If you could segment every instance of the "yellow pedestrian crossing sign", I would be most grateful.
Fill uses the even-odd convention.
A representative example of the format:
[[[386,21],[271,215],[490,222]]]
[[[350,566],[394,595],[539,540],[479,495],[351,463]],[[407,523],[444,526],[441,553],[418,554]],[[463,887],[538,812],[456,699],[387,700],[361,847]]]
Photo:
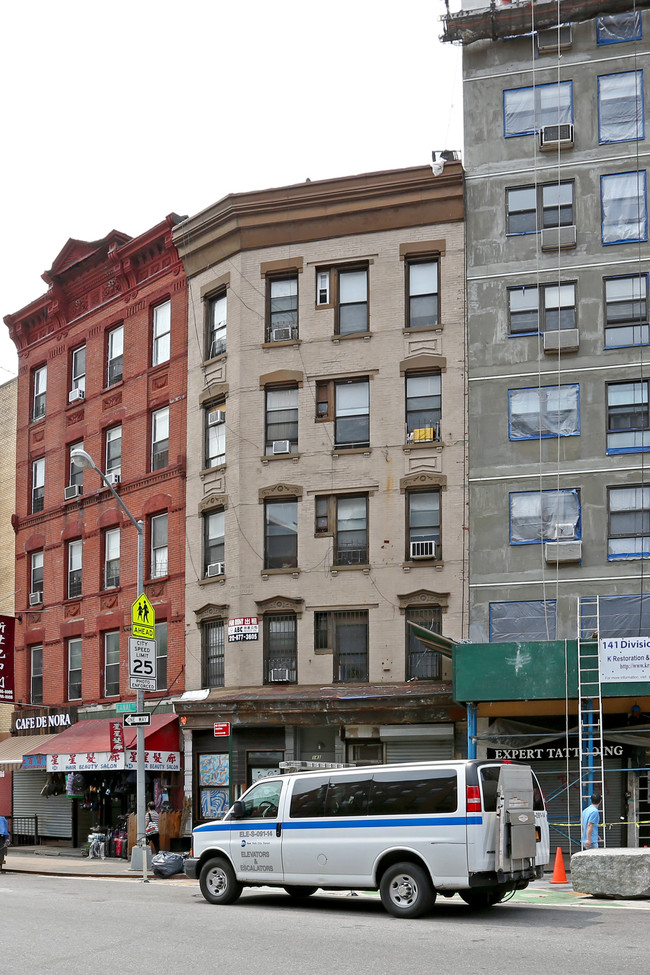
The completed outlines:
[[[151,640],[155,639],[155,612],[153,607],[146,594],[142,593],[132,605],[132,617],[131,628],[132,636],[147,640]]]

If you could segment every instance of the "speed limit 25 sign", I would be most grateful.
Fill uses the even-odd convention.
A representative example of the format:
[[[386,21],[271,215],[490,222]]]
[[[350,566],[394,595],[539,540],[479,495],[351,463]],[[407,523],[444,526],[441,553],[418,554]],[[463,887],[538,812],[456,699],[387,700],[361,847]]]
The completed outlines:
[[[129,680],[131,689],[156,690],[156,641],[132,637],[129,640]]]

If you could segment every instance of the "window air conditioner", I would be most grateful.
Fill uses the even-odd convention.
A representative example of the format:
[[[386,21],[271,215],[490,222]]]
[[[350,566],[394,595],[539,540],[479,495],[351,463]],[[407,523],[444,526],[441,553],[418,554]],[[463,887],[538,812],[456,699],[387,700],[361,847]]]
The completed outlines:
[[[225,411],[220,409],[216,409],[208,412],[207,419],[208,426],[213,426],[225,423]]]
[[[290,677],[288,668],[272,668],[269,674],[269,678],[271,682],[284,682],[289,681]]]
[[[273,441],[272,450],[274,455],[277,454],[287,454],[291,452],[291,442],[288,440],[279,440]]]
[[[425,541],[416,541],[410,543],[410,555],[411,559],[433,559],[437,558],[437,544],[435,540],[427,540]]]
[[[564,123],[557,125],[551,125],[543,126],[540,130],[540,151],[549,151],[572,148],[574,144],[574,127],[573,123]]]
[[[77,388],[70,391],[68,397],[69,404],[78,400],[83,400],[85,397],[85,392],[82,388]]]
[[[42,605],[43,603],[43,594],[40,590],[35,592],[29,592],[29,603],[30,607]]]
[[[105,475],[107,483],[113,485],[119,484],[121,480],[121,472],[113,471]]]
[[[280,327],[279,326],[273,328],[271,332],[271,341],[283,341],[290,340],[293,338],[291,326],[284,326]]]
[[[223,575],[225,566],[223,561],[212,563],[207,565],[206,574],[206,578],[212,578],[218,576]]]
[[[572,24],[564,24],[557,27],[541,30],[537,34],[537,49],[539,54],[554,53],[571,48],[572,44]]]
[[[81,485],[73,484],[74,485],[69,485],[64,488],[64,500],[66,501],[74,499],[82,494],[82,490]]]
[[[574,539],[575,535],[575,524],[572,522],[568,523],[556,523],[554,537],[556,540],[569,539]]]

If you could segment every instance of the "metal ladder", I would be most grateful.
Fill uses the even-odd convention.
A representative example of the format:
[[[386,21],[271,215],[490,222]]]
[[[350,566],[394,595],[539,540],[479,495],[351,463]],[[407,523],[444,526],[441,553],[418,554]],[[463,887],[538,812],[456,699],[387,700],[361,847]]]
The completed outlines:
[[[604,776],[604,754],[599,644],[599,597],[582,597],[579,602],[577,675],[579,704],[579,743],[581,811],[590,803],[592,794],[597,791],[602,795],[601,814],[602,845],[606,847]]]

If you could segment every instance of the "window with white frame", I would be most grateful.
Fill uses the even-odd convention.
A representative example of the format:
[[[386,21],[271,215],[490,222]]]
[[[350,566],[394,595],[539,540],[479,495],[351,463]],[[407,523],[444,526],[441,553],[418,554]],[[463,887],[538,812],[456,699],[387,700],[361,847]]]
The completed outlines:
[[[650,449],[650,422],[648,388],[648,381],[640,380],[636,382],[613,383],[607,384],[607,453],[626,453],[644,451]]]
[[[368,540],[368,495],[358,496],[335,496],[336,512],[336,528],[334,536],[334,564],[338,566],[347,565],[367,565],[369,561]]]
[[[440,441],[441,401],[441,375],[439,371],[428,373],[415,373],[406,375],[405,383],[406,429],[406,442],[411,443],[433,441]]]
[[[167,688],[168,643],[168,627],[167,622],[161,621],[155,625],[156,655],[156,690],[164,690]]]
[[[109,387],[123,380],[123,370],[124,332],[123,325],[119,325],[108,332],[107,345],[107,370],[106,385]]]
[[[209,299],[207,311],[208,315],[207,346],[207,360],[223,354],[226,350],[227,312],[227,294],[224,292]]]
[[[608,494],[609,516],[608,560],[642,559],[650,558],[650,488],[641,486],[619,488],[609,488]]]
[[[113,588],[119,586],[120,580],[120,527],[104,531],[104,588]]]
[[[509,311],[509,330],[511,335],[534,334],[538,332],[562,329],[575,328],[577,324],[576,313],[576,283],[550,284],[535,286],[513,286],[508,289]]]
[[[408,549],[406,555],[407,560],[418,559],[441,559],[441,551],[440,490],[430,491],[409,491],[406,496],[407,500],[408,529],[407,533]]]
[[[600,76],[598,77],[598,100],[599,142],[606,143],[644,139],[643,80],[643,71],[639,70]]]
[[[347,611],[315,611],[314,616],[314,650],[331,650],[333,655],[333,682],[362,682],[368,680],[368,610],[349,610]]]
[[[103,637],[104,661],[104,696],[109,697],[118,696],[120,692],[120,659],[119,630],[104,632]]]
[[[30,558],[30,594],[35,593],[43,594],[44,586],[44,554],[42,549],[31,553]]]
[[[264,569],[296,568],[298,563],[297,556],[298,531],[297,520],[298,501],[294,500],[285,500],[267,499],[264,504],[264,532],[265,548]]]
[[[105,463],[105,474],[121,475],[122,437],[122,426],[119,424],[106,430],[105,437],[105,450],[106,454]]]
[[[368,304],[368,268],[338,269],[338,296],[336,334],[345,335],[367,332],[369,327]]]
[[[169,460],[169,407],[167,406],[152,413],[151,430],[151,470],[155,471],[168,466]]]
[[[439,324],[439,265],[437,260],[414,260],[408,260],[406,265],[407,277],[407,327],[412,328],[433,326]]]
[[[507,138],[535,133],[544,126],[573,123],[573,102],[572,81],[565,81],[558,84],[553,83],[530,87],[505,90],[503,94],[504,134]]]
[[[646,170],[601,176],[601,197],[602,241],[603,245],[643,241],[647,240],[647,215]]]
[[[570,226],[574,224],[574,181],[564,181],[544,184],[510,188],[506,192],[506,232],[509,236],[535,233],[541,228],[546,229]]]
[[[223,575],[225,571],[225,510],[211,512],[203,515],[204,527],[204,578],[208,578]]]
[[[578,491],[574,489],[516,492],[512,492],[509,497],[510,511],[510,545],[516,545],[538,543],[549,541],[580,539],[580,500]]]
[[[69,445],[68,450],[69,467],[68,484],[69,486],[73,486],[77,485],[81,489],[83,485],[83,468],[75,463],[72,458],[73,451],[83,450],[83,440]]]
[[[642,35],[641,11],[632,10],[607,16],[596,18],[597,34],[597,44],[603,44],[617,43],[640,39]]]
[[[45,462],[45,458],[38,458],[32,462],[32,480],[31,503],[31,509],[32,513],[38,513],[44,509]]]
[[[157,365],[170,360],[171,341],[171,301],[168,300],[153,308],[152,356],[152,365]]]
[[[30,656],[30,703],[34,705],[43,703],[43,645],[35,645],[31,647]]]
[[[80,596],[82,592],[82,539],[68,541],[68,562],[67,585],[67,598],[76,598]]]
[[[68,660],[68,689],[67,698],[69,701],[76,700],[80,700],[82,696],[82,637],[69,638],[67,642]]]
[[[265,455],[269,456],[278,454],[296,453],[298,448],[298,387],[266,388],[265,398],[266,402],[266,422]]]
[[[86,368],[86,346],[84,344],[71,352],[71,383],[70,392],[73,394],[77,392],[82,397],[85,392]]]
[[[650,333],[648,325],[648,273],[621,276],[605,279],[605,348],[645,345],[650,342]]]
[[[509,428],[509,438],[511,441],[580,435],[579,384],[574,384],[559,385],[508,390]]]
[[[32,385],[33,389],[32,412],[32,419],[36,420],[41,418],[45,415],[46,409],[47,373],[47,366],[44,365],[35,369],[33,373]]]
[[[495,602],[489,604],[489,618],[490,642],[550,641],[556,639],[557,623],[557,605],[555,600]]]
[[[168,513],[165,513],[153,516],[150,521],[150,539],[151,543],[150,564],[150,578],[156,578],[168,575]]]
[[[206,688],[224,686],[225,636],[225,623],[223,619],[206,621],[201,624],[201,666],[202,670],[201,687]]]
[[[293,340],[298,338],[298,275],[292,275],[268,279],[268,326],[267,341],[272,342]]]
[[[226,412],[224,403],[208,405],[204,410],[205,432],[205,468],[213,468],[225,464],[226,460]]]
[[[335,447],[356,447],[369,446],[369,380],[340,381],[335,384]]]

